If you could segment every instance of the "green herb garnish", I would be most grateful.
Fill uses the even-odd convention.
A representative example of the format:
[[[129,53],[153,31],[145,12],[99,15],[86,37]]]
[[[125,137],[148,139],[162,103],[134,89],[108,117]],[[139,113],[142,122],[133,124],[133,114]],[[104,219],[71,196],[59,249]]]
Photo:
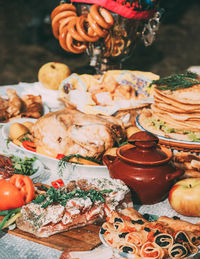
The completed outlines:
[[[11,156],[11,161],[13,162],[14,172],[16,174],[28,175],[29,176],[34,174],[38,169],[39,168],[33,168],[33,166],[35,162],[37,159],[36,157],[29,158],[29,157],[22,158],[15,156]]]
[[[31,141],[31,139],[29,137],[25,136],[19,140],[21,141],[19,142],[27,141]]]
[[[174,74],[170,76],[156,80],[153,80],[150,85],[151,87],[153,84],[157,85],[157,88],[162,91],[163,90],[170,90],[172,91],[185,88],[188,88],[194,85],[199,84],[200,84],[200,82],[198,79],[197,81],[198,76],[196,73],[190,72],[186,72],[182,74]]]
[[[106,190],[99,191],[95,189],[86,190],[82,190],[77,188],[70,192],[66,192],[65,189],[62,188],[56,189],[54,187],[50,187],[47,191],[46,194],[36,196],[38,197],[32,201],[33,203],[38,204],[42,204],[41,207],[44,208],[48,208],[46,207],[54,203],[60,203],[64,207],[69,199],[78,198],[83,198],[85,201],[88,197],[93,203],[96,201],[103,203],[105,202],[104,194],[112,192],[113,190],[109,189],[111,190],[104,189]]]
[[[85,157],[78,154],[77,155],[73,154],[72,154],[68,156],[65,156],[61,159],[59,160],[58,165],[58,174],[59,176],[63,176],[63,171],[65,167],[66,169],[67,164],[72,158],[76,157],[77,159],[82,158],[86,160],[91,161],[100,165],[103,165],[102,161],[99,160],[92,157],[85,156]]]

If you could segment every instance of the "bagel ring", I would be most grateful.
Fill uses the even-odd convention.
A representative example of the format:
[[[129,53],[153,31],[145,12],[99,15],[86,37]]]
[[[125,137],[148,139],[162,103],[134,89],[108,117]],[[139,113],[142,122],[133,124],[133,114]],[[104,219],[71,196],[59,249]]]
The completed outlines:
[[[72,16],[76,16],[76,13],[73,11],[65,11],[63,12],[62,12],[58,14],[53,18],[52,23],[52,30],[55,37],[58,38],[59,36],[59,27],[61,20],[62,20],[68,17]]]
[[[51,20],[59,13],[65,11],[72,11],[76,12],[76,7],[74,5],[65,3],[63,4],[62,4],[58,6],[52,11],[51,16]]]
[[[106,29],[108,29],[113,25],[114,21],[114,20],[111,13],[107,10],[106,9],[101,7],[97,5],[92,5],[90,8],[90,13],[92,17],[96,22],[99,25],[103,28]]]
[[[84,23],[87,22],[87,17],[83,15],[79,17],[77,21],[77,30],[81,36],[82,36],[84,40],[90,42],[94,42],[98,40],[99,38],[99,36],[97,35],[92,36],[88,34],[84,28]]]
[[[97,35],[101,37],[105,37],[107,35],[108,31],[104,29],[101,29],[101,28],[92,17],[90,13],[88,15],[88,20],[89,24],[92,28],[97,34]]]
[[[77,43],[80,45],[76,45],[74,44],[72,35],[68,32],[67,34],[66,41],[67,48],[72,52],[76,54],[77,54],[81,53],[85,51],[87,47],[85,43]]]

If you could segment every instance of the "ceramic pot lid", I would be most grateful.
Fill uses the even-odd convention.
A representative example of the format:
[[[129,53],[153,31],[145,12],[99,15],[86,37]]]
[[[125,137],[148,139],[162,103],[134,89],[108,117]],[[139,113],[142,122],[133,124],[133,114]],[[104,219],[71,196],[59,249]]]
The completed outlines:
[[[161,150],[161,149],[157,144],[160,140],[154,135],[153,134],[146,131],[141,131],[132,135],[128,140],[128,142],[132,145],[129,145],[129,148],[125,149],[121,149],[119,153],[121,157],[122,157],[126,160],[130,161],[134,163],[145,164],[152,164],[156,163],[161,164],[167,161],[171,158],[168,154]]]

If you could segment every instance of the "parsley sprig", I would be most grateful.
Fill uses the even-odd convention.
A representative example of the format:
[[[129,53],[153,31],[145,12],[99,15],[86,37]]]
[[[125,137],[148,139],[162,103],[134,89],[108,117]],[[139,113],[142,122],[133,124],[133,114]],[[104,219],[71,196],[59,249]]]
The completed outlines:
[[[93,204],[96,201],[100,201],[98,202],[104,203],[105,201],[104,195],[113,191],[114,190],[109,189],[105,189],[100,191],[95,189],[84,190],[77,188],[70,192],[66,192],[64,188],[54,189],[56,188],[51,187],[47,190],[46,194],[38,195],[36,199],[32,201],[34,202],[32,203],[38,204],[42,204],[41,206],[42,208],[46,208],[50,205],[55,203],[59,203],[63,206],[65,206],[68,200],[75,198],[82,198],[85,200],[89,197]]]
[[[12,163],[13,161],[14,173],[16,174],[29,175],[27,176],[33,175],[36,171],[37,173],[38,168],[34,168],[34,164],[37,159],[36,157],[27,157],[21,158],[17,156],[12,155],[11,157]]]

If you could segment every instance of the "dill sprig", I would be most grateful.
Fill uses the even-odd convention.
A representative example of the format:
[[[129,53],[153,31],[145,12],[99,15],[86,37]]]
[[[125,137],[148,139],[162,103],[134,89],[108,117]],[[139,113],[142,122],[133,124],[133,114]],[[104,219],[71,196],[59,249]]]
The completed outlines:
[[[82,158],[83,158],[83,159],[91,161],[96,163],[100,165],[103,165],[103,162],[100,160],[96,159],[92,157],[84,156],[78,155],[80,154],[74,155],[76,154],[72,154],[68,156],[65,156],[61,159],[59,160],[58,165],[58,172],[59,176],[63,176],[63,171],[65,167],[66,169],[66,167],[69,162],[71,163],[70,160],[74,157],[79,158],[77,159]]]
[[[200,81],[196,78],[198,78],[198,74],[191,72],[188,71],[182,74],[174,74],[170,76],[156,80],[153,80],[151,84],[151,85],[155,84],[159,90],[169,90],[174,91],[179,89],[188,88],[194,85],[199,84],[200,84]]]

